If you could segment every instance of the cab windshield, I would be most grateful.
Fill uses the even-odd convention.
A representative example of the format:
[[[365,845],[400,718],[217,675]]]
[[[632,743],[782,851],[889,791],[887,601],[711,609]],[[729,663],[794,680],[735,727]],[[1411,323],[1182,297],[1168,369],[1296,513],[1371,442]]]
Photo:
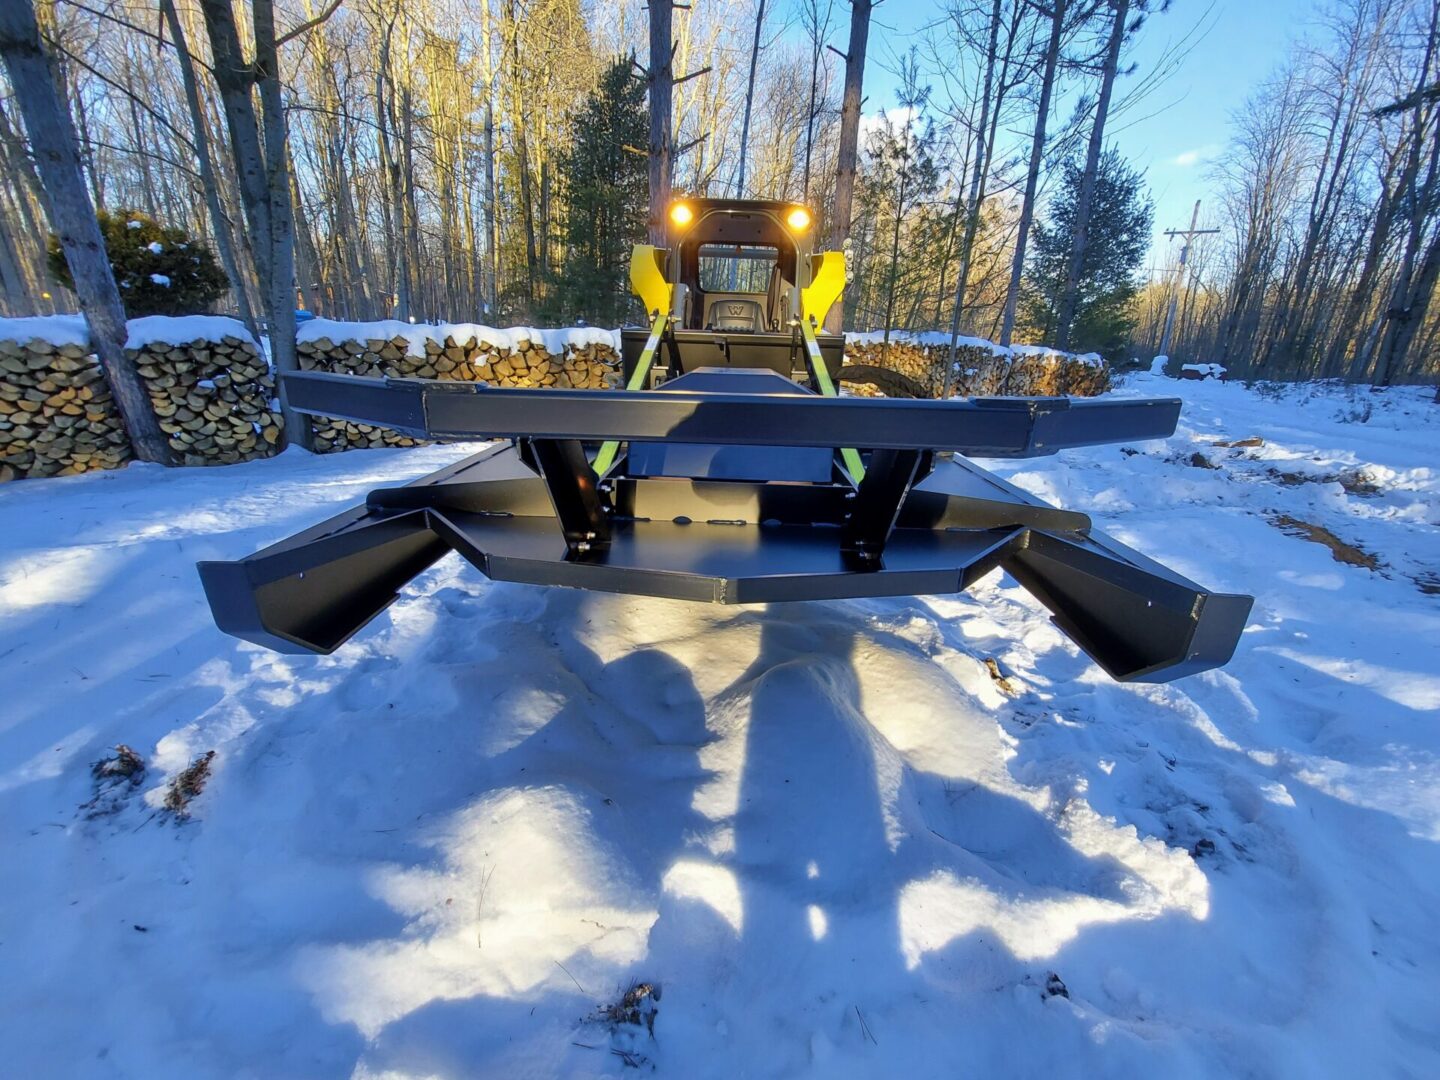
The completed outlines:
[[[773,272],[779,261],[779,252],[776,247],[763,245],[727,245],[702,245],[699,254],[699,286],[705,292],[749,293],[763,294],[769,290]]]

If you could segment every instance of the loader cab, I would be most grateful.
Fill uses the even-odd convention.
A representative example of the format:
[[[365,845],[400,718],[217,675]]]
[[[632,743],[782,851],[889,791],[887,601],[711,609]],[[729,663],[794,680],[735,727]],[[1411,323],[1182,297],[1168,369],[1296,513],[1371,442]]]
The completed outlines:
[[[739,200],[679,197],[671,203],[667,223],[667,247],[656,254],[664,279],[672,285],[672,321],[650,379],[650,386],[704,367],[769,369],[803,384],[809,380],[799,329],[800,291],[808,285],[816,229],[810,210],[795,203],[769,200]],[[649,333],[637,326],[621,332],[626,377],[629,382]],[[843,336],[820,333],[817,337],[826,366],[833,377],[843,360]]]

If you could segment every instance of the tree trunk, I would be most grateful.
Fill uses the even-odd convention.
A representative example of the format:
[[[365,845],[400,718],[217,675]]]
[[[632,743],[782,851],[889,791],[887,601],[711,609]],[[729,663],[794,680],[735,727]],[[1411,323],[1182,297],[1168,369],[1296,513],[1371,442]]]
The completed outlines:
[[[58,92],[49,57],[42,47],[33,6],[24,0],[0,2],[0,49],[47,195],[53,228],[60,241],[90,333],[91,344],[106,375],[126,431],[140,460],[170,464],[174,461],[165,436],[160,429],[143,382],[124,352],[127,333],[125,315],[94,209],[87,192],[73,121]]]
[[[841,250],[850,231],[858,156],[858,142],[865,58],[873,0],[852,0],[852,14],[842,102],[833,214],[829,226],[827,247],[832,250]],[[826,332],[839,333],[844,325],[843,303],[833,306],[825,321]]]
[[[947,400],[952,393],[959,332],[968,280],[984,194],[984,181],[989,164],[987,131],[989,124],[995,65],[1003,0],[993,0],[986,66],[983,84],[981,113],[975,133],[975,150],[960,257],[950,329],[950,343],[941,394]]]
[[[273,6],[271,0],[253,0],[253,24],[256,56],[255,65],[262,112],[265,159],[265,197],[269,227],[268,261],[270,273],[267,299],[271,361],[278,375],[299,369],[296,345],[294,229],[285,116],[283,111]],[[288,440],[308,450],[313,446],[308,418],[291,410],[282,377],[278,379],[279,395]]]
[[[493,100],[488,100],[486,107],[484,135],[485,145],[485,178],[486,198],[485,223],[489,285],[488,292],[489,318],[497,318],[499,309],[499,246],[496,183],[494,162],[495,154],[495,134]]]
[[[1389,385],[1429,303],[1429,296],[1423,292],[1428,267],[1424,263],[1436,255],[1439,240],[1433,239],[1425,256],[1421,256],[1422,239],[1434,201],[1435,187],[1440,181],[1440,137],[1430,131],[1431,119],[1421,92],[1430,76],[1430,68],[1440,42],[1440,2],[1432,12],[1427,44],[1416,85],[1413,125],[1402,189],[1408,211],[1405,245],[1385,321],[1385,327],[1378,351],[1374,379],[1375,385]],[[1424,183],[1419,180],[1421,156],[1428,133],[1429,137],[1429,161]]]
[[[1105,58],[1095,116],[1090,135],[1085,166],[1076,202],[1074,230],[1067,266],[1066,279],[1057,315],[1056,347],[1063,351],[1069,349],[1071,331],[1078,305],[1079,288],[1087,244],[1088,220],[1095,190],[1107,119],[1130,7],[1130,0],[1112,0],[1113,20]]]
[[[1023,271],[1028,235],[1034,216],[1036,190],[1044,153],[1048,117],[1055,79],[1068,0],[1054,0],[1055,5],[1051,18],[1051,31],[1045,58],[1040,97],[1036,113],[1030,158],[1018,229],[1009,285],[1007,291],[999,344],[1008,348],[1011,343]]]
[[[270,271],[268,239],[270,235],[269,198],[265,165],[251,93],[255,78],[254,68],[245,61],[238,34],[231,0],[200,0],[211,48],[214,78],[221,98],[240,195],[262,295],[268,299]]]
[[[805,152],[804,156],[802,189],[804,202],[809,206],[812,156],[819,84],[819,75],[823,49],[823,29],[820,24],[818,5],[815,0],[811,0],[814,19],[814,25],[810,27],[811,32],[812,60],[807,111]],[[829,18],[828,7],[825,28],[828,28]]]
[[[906,150],[902,158],[893,227],[882,343],[881,366],[887,365],[896,293],[900,275],[899,270],[900,242],[909,175],[909,149],[910,131],[906,125],[904,136],[906,143]]]
[[[258,342],[259,331],[239,267],[229,220],[221,210],[218,184],[211,155],[208,128],[205,121],[191,53],[172,0],[160,0],[160,12],[166,22],[179,62],[181,76],[192,125],[197,164],[210,221],[222,267],[230,280],[242,320]]]
[[[746,165],[748,156],[750,126],[761,36],[765,10],[765,0],[759,0],[752,46],[742,124],[738,176],[734,191],[734,197],[745,198]]]
[[[665,0],[658,0],[649,4],[649,64],[647,77],[649,104],[649,198],[648,231],[650,244],[661,248],[666,242],[666,216],[671,194],[672,160],[672,105],[673,83],[672,52],[672,4]]]

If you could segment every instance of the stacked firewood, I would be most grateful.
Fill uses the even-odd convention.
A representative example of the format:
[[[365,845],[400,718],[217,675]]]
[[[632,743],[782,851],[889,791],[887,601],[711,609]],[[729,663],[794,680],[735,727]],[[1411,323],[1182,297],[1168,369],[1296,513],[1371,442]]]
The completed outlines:
[[[989,345],[959,344],[955,355],[956,371],[951,393],[967,396],[1049,396],[1056,395],[1093,396],[1109,388],[1110,372],[1104,361],[1094,354],[1082,356],[1022,346],[1009,352]],[[949,341],[912,340],[902,336],[892,339],[887,349],[881,342],[868,340],[846,342],[846,363],[885,367],[905,375],[927,389],[935,398],[942,394],[945,366],[949,356]]]
[[[512,349],[475,336],[430,338],[416,345],[403,334],[388,339],[339,340],[322,337],[298,343],[300,368],[366,376],[476,381],[509,387],[540,387],[603,389],[618,384],[618,357],[614,349],[607,344],[566,345],[562,354],[549,354],[541,342],[519,338]],[[384,428],[318,416],[314,418],[315,446],[319,452],[359,447],[415,445],[416,440]]]
[[[146,384],[159,424],[184,465],[227,464],[274,454],[281,437],[283,421],[274,402],[276,391],[272,373],[252,342],[228,334],[217,341],[198,339],[185,344],[154,342],[126,351]]]
[[[127,436],[98,363],[85,346],[37,340],[22,342],[0,340],[0,482],[22,477],[73,475],[95,469],[116,468],[131,457]]]

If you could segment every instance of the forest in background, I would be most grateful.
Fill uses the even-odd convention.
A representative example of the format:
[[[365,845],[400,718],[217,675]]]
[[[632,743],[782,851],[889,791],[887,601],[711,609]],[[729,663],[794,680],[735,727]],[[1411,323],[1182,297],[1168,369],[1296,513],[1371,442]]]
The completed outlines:
[[[697,0],[667,13],[669,126],[663,148],[674,192],[809,201],[832,236],[848,238],[854,279],[846,295],[846,328],[940,330],[1145,359],[1162,349],[1181,361],[1217,362],[1248,376],[1430,382],[1440,371],[1440,308],[1432,302],[1440,269],[1440,0],[1339,0],[1324,4],[1231,120],[1231,140],[1212,168],[1216,201],[1181,265],[1145,273],[1152,221],[1144,176],[1123,159],[1111,133],[1128,111],[1155,107],[1154,90],[1184,64],[1184,42],[1149,70],[1133,65],[1130,51],[1157,23],[1195,21],[1197,4],[1116,0],[938,0],[922,35],[886,43],[899,92],[850,107],[854,160],[846,157],[847,55],[876,49],[887,31],[866,0]],[[623,278],[628,245],[644,239],[654,181],[655,14],[637,0],[157,0],[39,0],[34,9],[77,133],[93,206],[136,212],[209,243],[234,286],[216,306],[258,321],[287,293],[322,316],[520,323],[634,320]],[[0,308],[15,316],[77,307],[47,268],[48,200],[8,83],[0,85]],[[281,175],[293,226],[293,285],[272,282],[266,230],[287,212],[263,186]],[[252,110],[253,154],[234,137],[242,98]],[[851,206],[836,204],[853,165]]]

